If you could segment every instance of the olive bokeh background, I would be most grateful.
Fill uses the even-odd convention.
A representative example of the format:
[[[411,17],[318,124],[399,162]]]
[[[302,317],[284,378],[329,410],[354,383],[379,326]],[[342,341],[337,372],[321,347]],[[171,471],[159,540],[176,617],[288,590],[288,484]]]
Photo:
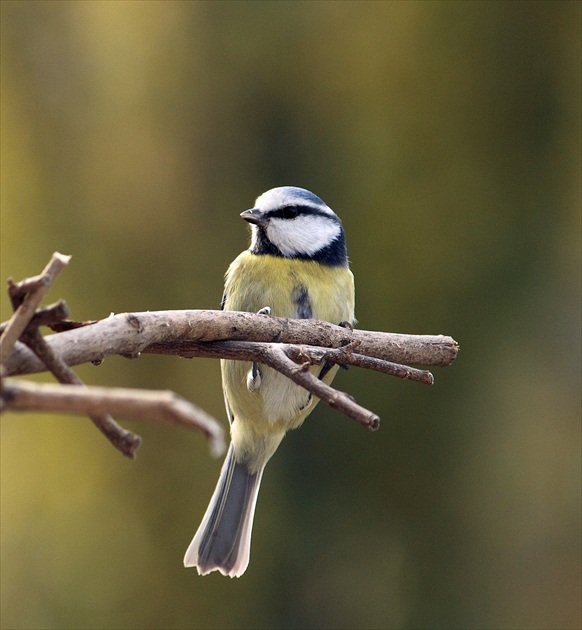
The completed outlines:
[[[237,217],[264,190],[284,183],[306,187],[322,197],[343,219],[356,280],[359,327],[372,330],[453,335],[462,347],[454,366],[435,371],[436,385],[428,387],[354,369],[340,374],[335,382],[383,418],[380,431],[373,434],[321,405],[300,430],[289,434],[267,469],[258,505],[250,566],[243,578],[203,577],[182,567],[182,558],[214,488],[221,462],[210,458],[203,437],[177,429],[127,421],[145,439],[136,461],[124,460],[83,417],[5,414],[2,419],[1,484],[1,622],[3,628],[572,628],[580,627],[580,2],[12,2],[1,2],[2,88],[1,276],[19,279],[40,272],[54,250],[74,256],[49,296],[66,299],[75,319],[98,319],[112,312],[185,308],[218,308],[225,268],[248,243],[247,226]],[[147,356],[131,361],[116,357],[77,369],[87,383],[175,390],[224,420],[218,363]],[[2,320],[11,312],[2,296]]]

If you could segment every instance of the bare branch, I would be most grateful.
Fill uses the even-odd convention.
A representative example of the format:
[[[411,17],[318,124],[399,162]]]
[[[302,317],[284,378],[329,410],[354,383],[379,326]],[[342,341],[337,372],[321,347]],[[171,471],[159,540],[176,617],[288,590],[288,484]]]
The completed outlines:
[[[46,320],[54,321],[67,316],[69,310],[63,302],[46,309],[36,310],[57,276],[70,260],[70,257],[55,252],[45,270],[38,276],[16,283],[10,278],[8,282],[8,292],[15,313],[6,325],[2,327],[2,335],[0,339],[0,362],[3,377],[5,372],[4,363],[12,351],[17,339],[20,338],[34,353],[38,358],[55,376],[62,383],[83,385],[82,381],[60,357],[50,347],[45,341],[38,328]],[[88,415],[94,424],[105,434],[113,445],[125,455],[133,459],[136,451],[141,443],[141,438],[118,425],[108,413],[94,413]]]
[[[49,346],[37,327],[31,325],[22,335],[23,341],[37,356],[60,383],[78,386],[85,385],[82,380]],[[95,425],[121,453],[131,459],[135,458],[137,449],[141,446],[141,437],[123,428],[107,413],[88,413],[89,418]],[[32,317],[31,324],[36,319]]]
[[[276,344],[292,361],[303,362],[307,359],[313,364],[321,364],[326,360],[342,366],[352,366],[370,369],[406,380],[411,380],[431,385],[435,382],[429,371],[418,369],[353,352],[355,344],[339,348],[326,348],[318,346],[283,344]],[[262,342],[230,341],[218,341],[201,343],[191,342],[187,343],[188,350],[184,350],[184,343],[177,347],[164,344],[155,344],[147,348],[146,352],[151,353],[168,354],[171,349],[173,354],[188,358],[209,358],[256,361],[267,344]]]
[[[64,386],[58,388],[17,383],[3,384],[1,404],[10,409],[36,408],[88,413],[89,417],[121,452],[132,458],[142,439],[118,425],[109,414],[113,409],[132,417],[155,418],[184,424],[184,418],[197,416],[197,425],[217,444],[216,421],[182,399],[168,392],[159,393],[101,388],[70,387],[84,384],[69,366],[90,362],[97,364],[111,354],[133,358],[145,353],[251,361],[266,365],[278,371],[332,407],[372,430],[378,429],[379,417],[357,404],[349,394],[335,390],[314,375],[309,368],[313,365],[330,363],[342,366],[356,366],[427,384],[433,384],[433,374],[410,365],[447,366],[453,362],[458,352],[458,344],[449,336],[410,335],[354,330],[323,321],[276,318],[269,315],[227,311],[199,310],[165,311],[113,315],[101,321],[77,322],[63,320],[67,315],[66,305],[62,303],[37,311],[38,305],[61,268],[68,263],[69,257],[55,254],[42,275],[17,283],[9,281],[9,293],[16,313],[6,325],[0,326],[3,376],[18,375],[50,370]],[[46,324],[61,332],[44,338],[37,326]]]
[[[69,262],[71,257],[55,252],[40,276],[26,280],[20,283],[14,283],[10,278],[9,283],[9,294],[13,302],[24,296],[5,328],[0,339],[0,363],[5,364],[17,341],[24,331],[47,292],[57,276]]]
[[[217,457],[224,451],[224,433],[220,424],[203,410],[170,391],[151,391],[136,389],[96,387],[92,386],[78,387],[70,385],[31,383],[13,380],[4,382],[2,388],[2,399],[7,409],[16,411],[33,410],[96,415],[115,414],[123,417],[159,421],[178,426],[201,431],[209,438],[212,452]]]
[[[358,354],[403,365],[446,366],[453,362],[458,352],[458,345],[451,337],[374,332],[359,330],[352,331],[320,320],[300,320],[279,318],[243,312],[207,310],[176,310],[118,314],[92,324],[46,337],[47,341],[69,366],[102,360],[111,355],[138,356],[142,351],[194,357],[200,350],[200,343],[221,340],[302,344],[330,348],[340,348],[359,341]],[[14,351],[5,364],[8,375],[19,375],[43,371],[43,364],[18,343]]]

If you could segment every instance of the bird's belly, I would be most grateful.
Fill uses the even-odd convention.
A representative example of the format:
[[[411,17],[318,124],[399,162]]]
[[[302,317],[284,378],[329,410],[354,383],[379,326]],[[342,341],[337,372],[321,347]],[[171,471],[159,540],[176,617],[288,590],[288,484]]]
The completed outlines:
[[[309,392],[280,373],[263,365],[257,366],[260,373],[260,385],[256,391],[250,391],[247,382],[248,376],[253,364],[247,362],[223,360],[222,365],[223,382],[228,401],[233,417],[259,431],[273,432],[286,431],[299,427],[317,401]],[[324,380],[330,383],[337,370],[331,370]],[[313,373],[318,374],[322,367],[317,365],[310,368]]]

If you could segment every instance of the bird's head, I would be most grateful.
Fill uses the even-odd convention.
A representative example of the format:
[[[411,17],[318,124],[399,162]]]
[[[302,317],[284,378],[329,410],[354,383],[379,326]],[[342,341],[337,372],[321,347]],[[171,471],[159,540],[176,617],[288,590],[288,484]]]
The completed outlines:
[[[253,208],[241,213],[241,217],[251,224],[252,231],[251,252],[258,255],[268,254],[290,258],[298,258],[310,260],[329,265],[347,265],[347,256],[344,232],[340,219],[320,198],[305,189],[289,186],[272,188],[258,197]]]

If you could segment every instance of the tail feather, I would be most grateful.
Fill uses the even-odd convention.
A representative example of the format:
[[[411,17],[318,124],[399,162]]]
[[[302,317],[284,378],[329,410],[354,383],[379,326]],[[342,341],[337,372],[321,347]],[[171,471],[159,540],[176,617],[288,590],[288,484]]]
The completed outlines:
[[[251,536],[255,508],[264,467],[254,474],[250,473],[244,464],[236,462],[232,443],[222,468],[216,488],[201,524],[185,554],[184,563],[186,567],[196,566],[201,576],[215,570],[231,577],[238,577],[243,574],[249,564]]]

